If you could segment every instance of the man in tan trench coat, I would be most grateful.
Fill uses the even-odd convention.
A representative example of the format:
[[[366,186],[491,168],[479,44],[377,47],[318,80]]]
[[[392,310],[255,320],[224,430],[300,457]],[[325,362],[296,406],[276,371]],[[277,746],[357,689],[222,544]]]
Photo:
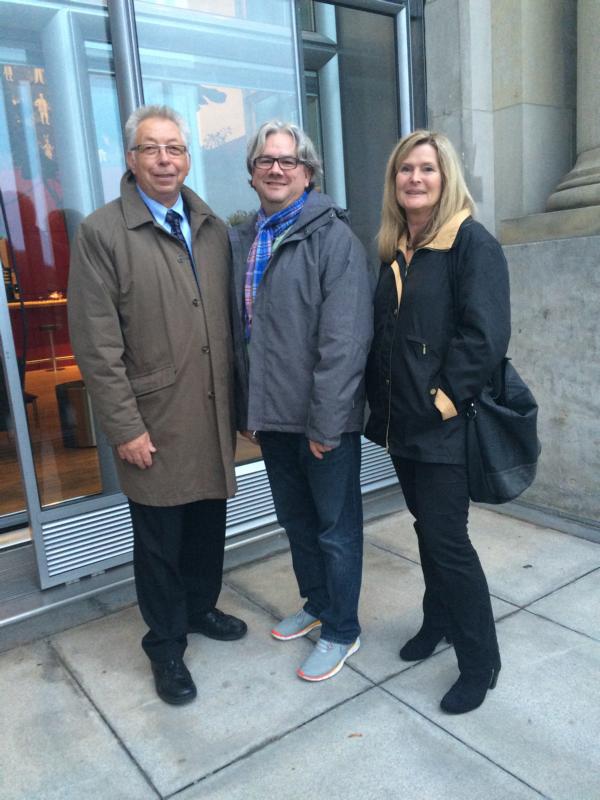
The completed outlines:
[[[225,226],[196,194],[183,185],[190,168],[187,124],[176,112],[165,106],[144,106],[133,113],[126,124],[128,170],[122,178],[120,197],[87,217],[80,226],[73,250],[68,293],[71,342],[99,421],[115,451],[120,484],[129,501],[134,530],[134,571],[140,611],[149,628],[141,643],[151,662],[158,695],[166,702],[180,705],[194,699],[197,689],[183,661],[188,632],[200,632],[214,639],[233,640],[246,634],[246,623],[215,608],[222,581],[226,499],[235,492],[232,351],[228,303],[231,266]]]

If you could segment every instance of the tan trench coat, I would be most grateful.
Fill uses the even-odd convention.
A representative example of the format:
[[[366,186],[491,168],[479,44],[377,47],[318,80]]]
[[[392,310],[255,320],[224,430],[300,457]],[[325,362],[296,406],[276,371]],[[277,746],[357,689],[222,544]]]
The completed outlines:
[[[158,226],[136,190],[134,176],[128,171],[121,181],[121,197],[86,217],[78,230],[72,254],[68,294],[69,323],[72,346],[99,421],[112,446],[124,443],[148,431],[156,449],[152,467],[143,471],[115,456],[122,491],[135,502],[153,506],[172,506],[198,500],[231,497],[235,491],[234,458],[235,434],[233,394],[233,363],[229,312],[230,254],[225,226],[195,193],[183,186],[182,193],[189,215],[192,232],[193,253],[201,289],[197,287],[184,246]]]

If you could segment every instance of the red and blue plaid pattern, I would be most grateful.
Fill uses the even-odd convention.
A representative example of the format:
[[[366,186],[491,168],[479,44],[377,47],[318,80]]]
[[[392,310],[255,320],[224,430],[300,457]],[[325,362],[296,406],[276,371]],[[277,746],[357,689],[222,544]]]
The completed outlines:
[[[305,191],[302,196],[288,207],[267,217],[261,207],[256,222],[256,236],[248,254],[244,296],[244,308],[245,336],[247,343],[250,339],[253,313],[253,306],[257,289],[272,253],[273,242],[292,226],[299,216],[308,195]]]

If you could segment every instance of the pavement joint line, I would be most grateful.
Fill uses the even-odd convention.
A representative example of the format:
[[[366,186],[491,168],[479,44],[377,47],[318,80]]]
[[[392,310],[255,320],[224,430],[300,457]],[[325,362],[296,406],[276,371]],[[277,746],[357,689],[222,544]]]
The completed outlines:
[[[237,763],[245,761],[257,753],[280,741],[316,720],[324,716],[351,701],[376,688],[378,688],[372,685],[363,688],[351,695],[330,706],[312,717],[305,720],[294,727],[286,730],[280,734],[268,738],[248,750],[237,757],[195,780],[178,789],[174,792],[161,799],[163,800],[171,800],[192,787],[197,786],[209,778],[217,775]]]
[[[356,666],[349,661],[345,661],[345,666],[350,668],[366,680],[372,683],[373,687],[382,688],[382,684],[399,676],[421,665],[426,659],[411,663],[407,662],[400,662],[408,665],[378,680],[371,678],[364,673]],[[430,656],[427,658],[434,658],[453,646],[450,644],[446,644],[441,649],[437,650]]]
[[[257,600],[236,586],[223,582],[231,592],[232,591],[249,602],[254,606],[270,616],[274,619],[277,620],[281,619],[280,615],[273,610],[263,605]]]
[[[564,629],[582,636],[596,643],[600,643],[600,639],[583,631],[571,627],[554,619],[550,618],[539,612],[524,608],[522,611],[554,624]]]
[[[392,555],[405,560],[413,564],[420,566],[420,562],[405,555],[399,553],[385,546],[375,542],[371,542],[365,539],[365,543],[388,554]]]
[[[536,598],[521,606],[522,610],[526,610],[530,605],[548,597],[557,592],[572,585],[578,581],[597,571],[600,571],[600,566],[596,566],[584,573],[575,577],[563,584],[550,590],[544,594]]]
[[[122,750],[130,760],[159,800],[164,800],[163,796],[155,785],[152,780],[133,755],[121,737],[105,715],[93,700],[91,696],[81,683],[76,674],[70,667],[52,641],[48,638],[47,644],[69,677],[75,684],[102,721]]]
[[[546,795],[534,786],[529,783],[518,775],[502,765],[486,754],[472,745],[462,739],[456,734],[446,728],[440,723],[415,707],[408,702],[393,694],[390,690],[383,686],[379,686],[380,689],[400,704],[405,706],[426,721],[432,724],[437,728],[469,750],[475,753],[492,765],[512,777],[520,783],[533,791],[545,800],[553,800],[550,796]]]

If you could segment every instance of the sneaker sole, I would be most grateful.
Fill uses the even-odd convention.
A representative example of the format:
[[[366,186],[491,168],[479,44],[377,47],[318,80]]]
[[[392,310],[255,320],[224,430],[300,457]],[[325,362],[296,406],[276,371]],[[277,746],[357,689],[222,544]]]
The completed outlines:
[[[328,672],[318,676],[308,676],[302,672],[300,667],[296,672],[301,679],[311,682],[319,682],[330,678],[336,675],[342,668],[347,659],[358,651],[360,647],[360,641],[358,638],[349,650],[341,660],[336,665],[333,669]]]
[[[271,630],[271,635],[278,640],[283,641],[287,641],[302,637],[306,635],[311,631],[321,626],[321,620],[316,620],[307,626],[299,631],[292,634],[285,635],[278,632],[275,628]]]

